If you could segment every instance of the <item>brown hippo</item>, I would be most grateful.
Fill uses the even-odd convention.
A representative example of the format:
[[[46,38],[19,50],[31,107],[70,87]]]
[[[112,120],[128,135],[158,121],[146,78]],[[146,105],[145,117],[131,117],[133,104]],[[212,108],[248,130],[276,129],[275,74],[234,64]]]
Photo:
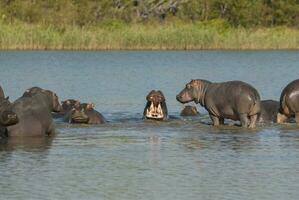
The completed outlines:
[[[214,126],[218,126],[220,124],[224,124],[224,119],[226,118],[234,120],[240,120],[242,127],[246,127],[253,128],[256,126],[257,117],[260,112],[260,98],[259,94],[255,88],[248,84],[240,81],[231,81],[219,83],[213,83],[209,81],[205,80],[197,79],[187,83],[185,88],[176,96],[177,100],[182,103],[187,103],[193,101],[196,103],[200,103],[209,113],[210,117],[213,122]]]
[[[67,113],[73,109],[76,103],[79,103],[80,105],[80,101],[78,100],[72,99],[68,99],[64,101],[61,101],[62,110],[60,112],[56,113],[52,113],[52,117],[55,118],[63,118]]]
[[[7,127],[9,136],[21,136],[25,137],[30,136],[44,136],[51,135],[55,133],[55,129],[51,114],[51,112],[61,112],[61,106],[59,103],[57,95],[51,91],[42,89],[37,87],[35,87],[26,91],[23,96],[16,100],[12,105],[12,109],[17,115],[19,119],[19,123],[12,126]]]
[[[147,119],[162,120],[166,120],[168,117],[168,112],[165,98],[163,94],[160,90],[156,91],[157,90],[152,90],[146,97],[147,102],[145,107],[144,110],[143,117]]]
[[[180,115],[183,116],[196,116],[200,113],[196,110],[198,109],[194,106],[193,106],[187,105],[189,106],[185,106],[183,110],[181,111]]]
[[[70,123],[77,123],[96,124],[101,124],[106,123],[106,119],[104,118],[102,114],[95,110],[94,111],[95,105],[92,103],[82,103],[77,102],[77,104],[76,102],[73,109],[72,109],[65,115],[64,120]]]
[[[261,103],[261,111],[258,118],[259,118],[258,121],[259,123],[263,123],[276,122],[277,115],[279,110],[279,103],[278,101],[270,100],[262,100]]]
[[[0,98],[0,139],[2,139],[8,137],[8,134],[7,127],[13,125],[17,124],[19,120],[16,114],[12,111],[12,107],[10,101],[9,103],[8,97],[6,98]]]
[[[296,122],[299,126],[299,79],[297,79],[288,84],[283,90],[280,97],[280,105],[279,112],[277,115],[277,123],[282,123],[286,122],[287,119],[291,117],[295,117]]]

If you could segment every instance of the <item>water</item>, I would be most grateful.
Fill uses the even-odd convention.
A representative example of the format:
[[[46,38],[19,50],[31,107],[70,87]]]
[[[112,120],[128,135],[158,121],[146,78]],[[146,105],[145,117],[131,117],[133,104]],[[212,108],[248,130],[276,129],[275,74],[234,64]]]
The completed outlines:
[[[291,81],[298,78],[299,70],[299,57],[296,51],[257,51],[239,52],[231,51],[151,52],[62,52],[0,52],[1,85],[11,100],[18,98],[30,86],[38,86],[56,91],[61,100],[68,98],[77,98],[84,102],[94,102],[99,110],[109,120],[108,124],[97,126],[86,126],[70,125],[57,121],[57,137],[45,139],[34,138],[29,141],[11,140],[0,145],[0,199],[147,199],[179,199],[201,199],[205,200],[226,199],[242,199],[246,200],[257,199],[269,200],[278,199],[297,199],[299,194],[299,130],[294,124],[261,126],[254,130],[246,130],[230,125],[215,128],[209,125],[210,121],[205,110],[198,106],[201,116],[193,118],[180,118],[179,113],[183,106],[175,100],[175,96],[191,78],[207,79],[212,81],[243,80],[255,86],[263,99],[279,99],[282,88]],[[164,92],[172,119],[166,122],[145,122],[141,119],[147,93],[153,89],[159,89]]]

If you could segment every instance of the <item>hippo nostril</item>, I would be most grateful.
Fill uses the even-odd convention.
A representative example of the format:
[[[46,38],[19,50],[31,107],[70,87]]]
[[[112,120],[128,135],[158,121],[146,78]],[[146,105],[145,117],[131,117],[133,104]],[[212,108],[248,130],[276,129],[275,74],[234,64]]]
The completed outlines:
[[[13,119],[17,117],[16,114],[8,114],[8,118],[11,119]]]

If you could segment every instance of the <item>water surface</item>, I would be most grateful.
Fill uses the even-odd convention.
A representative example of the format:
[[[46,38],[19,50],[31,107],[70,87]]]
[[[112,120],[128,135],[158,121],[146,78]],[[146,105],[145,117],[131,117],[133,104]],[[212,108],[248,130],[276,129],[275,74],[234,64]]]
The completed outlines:
[[[29,141],[11,140],[0,144],[0,199],[167,199],[201,199],[205,200],[226,199],[261,199],[265,200],[280,199],[297,199],[299,194],[299,130],[294,124],[261,126],[254,130],[247,130],[231,125],[216,128],[209,125],[210,121],[205,110],[198,106],[202,116],[193,118],[182,118],[178,115],[183,106],[175,100],[175,96],[190,79],[201,78],[213,81],[242,80],[255,86],[263,99],[278,99],[284,86],[291,81],[298,78],[299,70],[299,59],[298,52],[292,51],[190,51],[186,52],[174,51],[136,52],[132,51],[108,52],[29,52],[13,52],[0,52],[1,85],[13,101],[29,87],[38,86],[56,91],[61,100],[68,98],[77,98],[83,101],[96,103],[97,109],[109,120],[108,124],[97,126],[86,126],[70,125],[57,121],[57,137],[45,139],[36,138]],[[166,96],[168,108],[172,118],[166,122],[154,122],[141,120],[146,94],[153,89],[161,89]]]

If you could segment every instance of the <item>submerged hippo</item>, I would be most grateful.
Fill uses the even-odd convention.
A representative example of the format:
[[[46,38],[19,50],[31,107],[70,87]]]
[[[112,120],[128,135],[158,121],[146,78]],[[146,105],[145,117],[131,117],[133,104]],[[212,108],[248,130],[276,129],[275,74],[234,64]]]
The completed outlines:
[[[183,110],[181,111],[180,115],[183,116],[196,116],[200,113],[196,110],[198,109],[194,106],[193,106],[187,105],[189,106],[185,106]]]
[[[297,79],[288,84],[283,90],[280,97],[280,105],[279,112],[277,115],[277,123],[282,123],[286,122],[287,119],[291,117],[295,117],[296,122],[299,126],[299,79]]]
[[[80,101],[78,100],[72,99],[68,99],[64,101],[61,101],[62,110],[60,112],[56,113],[52,113],[53,118],[61,118],[63,117],[70,111],[74,108],[75,104],[79,103],[80,105]]]
[[[224,119],[226,118],[234,120],[240,120],[242,127],[246,127],[253,128],[256,126],[257,117],[260,112],[260,98],[259,94],[255,88],[248,84],[240,81],[231,81],[219,83],[213,83],[209,81],[205,80],[197,79],[187,83],[185,88],[176,96],[177,100],[182,103],[187,103],[193,101],[196,103],[200,103],[209,113],[210,117],[213,122],[214,126],[216,126],[220,124],[224,124]]]
[[[276,122],[277,115],[279,110],[279,103],[278,101],[270,100],[262,100],[261,103],[261,112],[260,112],[258,121],[259,123],[263,123]]]
[[[19,120],[18,119],[17,115],[12,110],[11,104],[8,99],[8,97],[6,98],[0,98],[0,139],[5,138],[8,136],[7,129],[7,127],[13,125],[17,124]]]
[[[19,119],[19,123],[8,127],[8,136],[42,136],[51,135],[55,133],[55,129],[52,118],[51,112],[60,112],[61,106],[59,103],[57,95],[51,91],[42,89],[35,87],[26,91],[23,96],[16,100],[12,105],[12,109],[17,115]]]
[[[168,118],[168,114],[165,97],[164,97],[163,93],[159,90],[158,91],[154,90],[152,90],[146,97],[147,102],[145,107],[144,110],[143,117],[147,119],[161,120],[165,120]]]
[[[92,103],[82,103],[77,102],[74,106],[66,115],[64,119],[68,122],[71,123],[76,123],[95,124],[102,124],[106,122],[106,120],[103,116],[102,114],[95,110],[94,111],[95,105]]]
[[[16,114],[12,110],[12,106],[10,102],[8,97],[6,98],[0,99],[0,125],[3,126],[8,126],[13,125],[17,123],[18,123],[18,118]]]

